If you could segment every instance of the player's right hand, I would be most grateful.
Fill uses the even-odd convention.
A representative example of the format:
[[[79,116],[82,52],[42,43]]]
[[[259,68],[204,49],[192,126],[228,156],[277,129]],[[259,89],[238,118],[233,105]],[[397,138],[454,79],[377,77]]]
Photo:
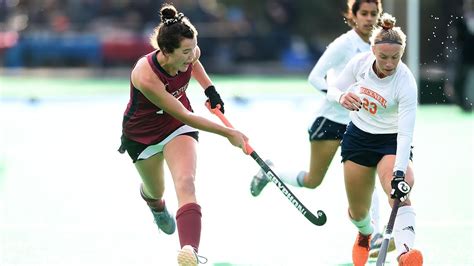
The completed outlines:
[[[359,110],[362,106],[362,102],[358,96],[355,93],[351,92],[346,92],[342,94],[339,100],[339,103],[345,108],[351,111],[359,111]]]

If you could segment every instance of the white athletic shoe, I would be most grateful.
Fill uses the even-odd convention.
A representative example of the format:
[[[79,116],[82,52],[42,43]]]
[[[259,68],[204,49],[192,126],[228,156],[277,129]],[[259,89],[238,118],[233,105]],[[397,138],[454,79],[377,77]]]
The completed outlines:
[[[199,264],[203,264],[207,263],[208,259],[204,257],[197,254],[192,246],[189,245],[185,245],[178,253],[177,259],[178,261],[178,265],[181,266],[196,266]]]
[[[379,254],[380,250],[383,240],[384,239],[382,234],[378,233],[377,232],[371,240],[370,245],[369,257],[372,258],[377,258]],[[396,249],[395,245],[394,240],[392,237],[389,242],[389,246],[388,247],[387,252],[391,252],[395,250]]]
[[[252,179],[250,187],[250,191],[252,195],[252,196],[257,197],[268,183],[270,181],[265,174],[263,170],[264,169],[259,169],[258,173],[256,173]],[[270,160],[265,160],[265,163],[272,168],[273,164]]]

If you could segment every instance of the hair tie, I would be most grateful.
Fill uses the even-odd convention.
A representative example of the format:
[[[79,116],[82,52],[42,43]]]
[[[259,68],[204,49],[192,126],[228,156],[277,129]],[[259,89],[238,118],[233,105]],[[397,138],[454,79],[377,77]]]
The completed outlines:
[[[174,18],[164,19],[163,23],[168,26],[176,23],[181,22],[184,17],[184,14],[180,12],[180,13],[177,14]]]
[[[380,27],[382,27],[382,29],[387,31],[388,30],[392,29],[394,26],[394,24],[390,23],[386,23],[385,21],[381,23]]]

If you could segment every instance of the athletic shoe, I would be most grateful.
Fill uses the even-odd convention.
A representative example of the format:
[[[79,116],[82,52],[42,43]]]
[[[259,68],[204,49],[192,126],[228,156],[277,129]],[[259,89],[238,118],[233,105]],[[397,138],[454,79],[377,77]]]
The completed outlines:
[[[160,212],[155,211],[151,209],[150,209],[154,217],[155,223],[157,224],[158,228],[162,230],[166,234],[170,235],[174,233],[176,228],[176,225],[174,217],[170,214],[165,205],[164,210]]]
[[[177,259],[178,261],[178,265],[181,266],[196,266],[199,264],[203,264],[207,263],[207,258],[204,257],[197,254],[192,246],[188,245],[185,245],[178,253]]]
[[[361,266],[365,265],[368,260],[370,244],[371,235],[364,235],[359,232],[357,236],[357,238],[354,244],[352,254],[352,258],[354,265],[355,266]]]
[[[380,250],[383,240],[384,239],[382,234],[378,233],[376,233],[373,237],[370,243],[370,247],[369,256],[371,258],[377,258],[380,251]],[[395,245],[394,240],[392,237],[389,242],[389,244],[387,252],[391,252],[395,250],[396,249]]]
[[[250,191],[252,195],[252,196],[257,197],[268,183],[270,181],[265,174],[263,170],[264,169],[260,169],[256,175],[255,174],[251,182]],[[272,168],[273,164],[270,160],[265,160],[266,164]]]
[[[411,249],[411,250],[399,256],[398,260],[399,264],[399,266],[419,266],[423,265],[423,257],[420,251],[419,251],[415,249]]]

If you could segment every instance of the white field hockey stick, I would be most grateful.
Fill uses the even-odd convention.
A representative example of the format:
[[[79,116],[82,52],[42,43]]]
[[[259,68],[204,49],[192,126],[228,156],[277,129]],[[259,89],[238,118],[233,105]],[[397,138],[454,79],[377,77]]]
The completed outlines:
[[[386,257],[388,250],[389,242],[392,236],[392,233],[396,216],[400,205],[400,201],[399,199],[395,199],[393,205],[389,220],[386,228],[384,233],[384,237],[379,253],[376,263],[376,266],[383,266],[385,263]]]
[[[249,155],[257,162],[271,182],[275,184],[285,196],[299,212],[305,216],[309,221],[315,225],[320,226],[324,225],[327,220],[325,213],[321,210],[317,211],[316,215],[315,215],[305,207],[280,179],[275,173],[261,158],[253,149],[247,142],[246,145],[246,149]],[[222,112],[218,108],[212,109],[210,108],[209,104],[206,104],[209,110],[217,116],[227,127],[234,128],[230,122],[226,118]]]

